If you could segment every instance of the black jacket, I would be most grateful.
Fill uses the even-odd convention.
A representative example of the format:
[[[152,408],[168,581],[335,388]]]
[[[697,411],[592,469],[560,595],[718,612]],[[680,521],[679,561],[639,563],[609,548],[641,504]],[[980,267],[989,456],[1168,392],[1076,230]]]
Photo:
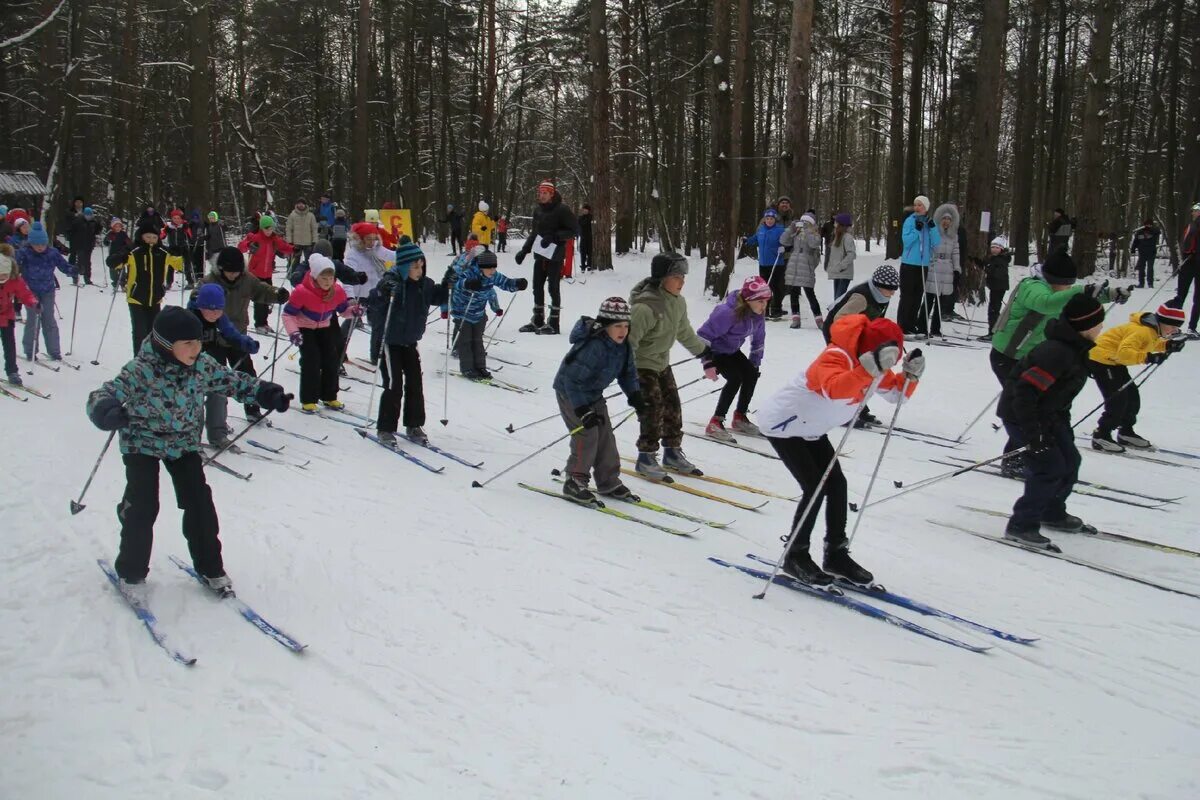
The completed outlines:
[[[89,252],[95,247],[96,238],[103,230],[101,223],[96,218],[89,219],[82,214],[77,214],[71,217],[66,232],[67,239],[72,251]]]
[[[1141,227],[1135,231],[1131,248],[1131,252],[1148,259],[1153,259],[1157,253],[1160,235],[1160,230],[1151,225]]]
[[[521,252],[526,254],[530,253],[538,236],[542,237],[545,242],[560,245],[556,249],[552,263],[560,268],[564,261],[566,248],[561,245],[575,237],[578,229],[575,216],[556,193],[550,202],[545,204],[539,203],[532,216],[531,231],[522,248]]]
[[[424,275],[418,282],[406,277],[402,280],[392,268],[382,278],[368,300],[368,318],[373,329],[384,330],[384,339],[388,345],[414,346],[423,337],[430,308],[448,303],[450,294],[446,281],[439,284]],[[392,305],[390,321],[388,317],[389,305]]]
[[[439,221],[444,224],[448,224],[452,232],[461,235],[463,229],[464,219],[464,214],[456,208],[447,212],[447,216]]]
[[[1071,403],[1087,382],[1089,353],[1095,345],[1058,317],[1047,322],[1045,339],[1016,364],[1005,383],[998,409],[998,416],[1007,423],[1015,424],[1031,439],[1038,433],[1049,430],[1056,422],[1070,422]]]
[[[1009,269],[1012,257],[1010,252],[1004,251],[997,255],[989,254],[982,264],[985,276],[986,287],[991,291],[1007,291],[1010,287]]]
[[[842,316],[850,314],[863,314],[872,320],[886,315],[890,301],[882,303],[877,302],[868,281],[851,287],[829,310],[824,317],[824,323],[822,331],[827,345],[831,339],[830,331],[834,322]]]
[[[579,215],[578,220],[579,237],[581,247],[589,247],[592,242],[592,237],[593,219],[591,213]]]

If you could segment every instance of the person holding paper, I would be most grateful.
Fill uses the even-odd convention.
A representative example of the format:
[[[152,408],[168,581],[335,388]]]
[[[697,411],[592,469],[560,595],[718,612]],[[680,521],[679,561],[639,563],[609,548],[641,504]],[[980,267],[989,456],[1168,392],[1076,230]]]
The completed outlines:
[[[522,248],[515,256],[516,263],[521,265],[530,252],[534,254],[533,284],[534,298],[533,315],[530,322],[520,328],[520,332],[533,332],[539,334],[558,334],[561,308],[560,283],[567,242],[577,236],[577,222],[575,216],[563,202],[552,181],[544,180],[537,187],[538,206],[532,214],[531,231]],[[545,315],[544,294],[548,281],[551,300],[549,315]]]

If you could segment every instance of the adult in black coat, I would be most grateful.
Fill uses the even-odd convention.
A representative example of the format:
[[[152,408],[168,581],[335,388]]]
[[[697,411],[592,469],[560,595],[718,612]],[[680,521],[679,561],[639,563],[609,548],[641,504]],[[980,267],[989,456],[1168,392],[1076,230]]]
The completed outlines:
[[[1089,379],[1089,354],[1102,329],[1104,310],[1100,302],[1084,292],[1071,298],[1059,316],[1046,324],[1046,339],[1017,363],[1005,381],[998,412],[1010,436],[1027,443],[1024,495],[1016,501],[1004,537],[1029,546],[1052,549],[1052,542],[1040,533],[1040,527],[1080,533],[1084,527],[1082,520],[1067,513],[1066,502],[1077,478],[1081,459],[1075,444],[1070,414],[1072,402]]]
[[[70,250],[69,262],[75,267],[76,276],[72,281],[77,285],[81,276],[86,285],[92,285],[91,274],[91,259],[97,238],[103,230],[103,226],[95,216],[93,209],[85,206],[81,212],[70,217],[65,231]]]
[[[552,182],[547,180],[540,183],[537,188],[538,205],[532,214],[531,231],[522,248],[515,256],[516,263],[520,265],[540,238],[543,247],[552,246],[554,251],[549,257],[535,255],[533,275],[534,307],[532,321],[518,330],[543,334],[560,334],[559,322],[561,309],[560,284],[567,242],[577,235],[578,228],[575,216],[563,202]],[[549,315],[545,315],[544,296],[547,281],[549,285],[551,304]]]
[[[451,255],[457,255],[463,246],[463,237],[464,215],[454,204],[448,204],[446,216],[438,221],[443,224],[448,224],[452,250]]]
[[[582,272],[592,268],[591,256],[592,252],[592,210],[589,204],[584,204],[578,217],[579,239],[579,267]]]
[[[1138,277],[1138,288],[1154,287],[1154,263],[1157,253],[1161,232],[1154,224],[1153,219],[1146,219],[1141,227],[1134,232],[1131,248],[1131,252],[1136,254],[1138,258],[1136,266]]]
[[[1054,210],[1052,220],[1046,224],[1047,248],[1047,255],[1059,249],[1067,250],[1076,224],[1066,213],[1064,209],[1058,208]]]

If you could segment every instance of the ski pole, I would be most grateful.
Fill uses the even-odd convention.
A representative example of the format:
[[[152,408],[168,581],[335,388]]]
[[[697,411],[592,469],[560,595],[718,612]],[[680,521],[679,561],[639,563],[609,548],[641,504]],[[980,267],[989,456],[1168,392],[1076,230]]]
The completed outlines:
[[[1027,445],[1005,453],[938,475],[924,479],[900,491],[867,505],[860,506],[854,503],[849,504],[850,510],[860,514],[867,509],[884,503],[912,492],[920,490],[957,476],[974,470],[995,462],[1021,454],[1028,449]]]
[[[1072,431],[1098,411],[1104,407],[1111,398],[1135,384],[1139,386],[1147,380],[1157,369],[1162,364],[1148,365],[1139,372],[1137,376],[1133,376],[1127,381],[1111,395],[1078,420],[1072,426]]]
[[[87,479],[79,496],[78,500],[72,500],[70,504],[70,510],[72,515],[76,515],[84,510],[85,506],[82,502],[94,478],[103,459],[117,432],[113,429],[110,433]]]
[[[273,376],[276,362],[291,350],[295,345],[289,342],[286,348],[278,354],[268,367],[271,371],[271,375]]]
[[[494,343],[496,335],[505,320],[509,315],[509,311],[513,302],[516,299],[517,293],[513,292],[509,302],[506,306],[497,323],[490,335],[491,337],[485,345],[484,350],[485,356],[492,343]]]
[[[495,475],[481,483],[478,481],[472,481],[472,488],[483,488],[488,484],[520,465],[528,461],[562,441],[583,431],[586,426],[580,425],[565,434],[555,439],[548,444],[536,450],[532,453],[524,457]]]
[[[73,351],[73,347],[75,335],[80,286],[77,282],[75,286],[76,291],[75,293],[73,313],[69,346],[66,355],[71,355]]]
[[[979,413],[966,427],[954,441],[961,443],[968,433],[997,402],[1001,396],[1004,390],[1000,390],[983,408]]]
[[[791,548],[797,539],[800,528],[815,509],[817,504],[823,497],[822,492],[834,468],[838,463],[838,457],[845,445],[863,409],[875,392],[883,378],[890,371],[884,370],[873,379],[845,430],[820,480],[811,495],[802,512],[796,519],[783,551],[771,572],[761,592],[753,596],[756,599],[763,599],[767,591],[781,570],[783,564],[786,560]]]
[[[444,377],[443,418],[438,421],[444,426],[448,425],[448,381],[450,373],[450,354],[457,347],[465,322],[465,318],[451,342],[451,317],[448,315],[446,333],[447,347],[445,356]],[[475,293],[473,290],[468,295],[465,309],[469,309]],[[482,366],[486,368],[486,363]]]
[[[218,457],[231,448],[235,443],[249,432],[256,426],[266,421],[269,416],[274,413],[274,409],[270,409],[260,417],[249,424],[240,432],[226,442],[210,456],[202,461],[202,466],[206,466],[211,463]],[[290,393],[284,396],[289,400],[294,399],[294,395]]]
[[[92,365],[100,365],[99,357],[105,337],[117,295],[116,286],[114,285],[109,309],[107,313],[105,322],[97,349],[96,357],[91,362]]]
[[[900,389],[900,396],[897,400],[895,409],[885,434],[885,438],[876,463],[863,496],[863,507],[867,506],[880,468],[894,429],[900,411],[905,399],[909,381],[906,377]],[[847,541],[847,546],[852,543],[864,515],[861,513],[856,516],[855,522]],[[919,354],[921,350],[915,349],[914,354]]]
[[[275,363],[279,360],[278,351],[279,337],[278,332],[281,319],[282,305],[277,303],[277,312],[275,325],[272,332],[275,340],[273,344],[272,353],[273,360],[270,365],[270,373],[269,380],[274,381],[274,377]]]
[[[390,297],[381,338],[381,346],[384,352],[385,364],[388,372],[387,385],[383,387],[385,391],[389,390],[395,378],[387,336],[390,328],[390,320],[395,300],[395,291],[393,290]],[[378,370],[381,374],[379,375],[380,381],[373,381],[368,402],[367,412],[368,418],[373,407],[373,400],[376,387],[382,380],[382,370]],[[380,413],[376,413],[376,421],[381,418],[382,398]]]

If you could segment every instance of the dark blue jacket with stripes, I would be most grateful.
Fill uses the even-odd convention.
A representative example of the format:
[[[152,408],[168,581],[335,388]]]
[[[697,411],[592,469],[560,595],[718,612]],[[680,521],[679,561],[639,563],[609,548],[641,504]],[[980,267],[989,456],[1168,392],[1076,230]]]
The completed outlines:
[[[1089,353],[1095,345],[1060,318],[1054,318],[1046,324],[1046,338],[1015,365],[1006,382],[998,408],[998,416],[1007,423],[1016,425],[1030,439],[1060,423],[1070,424],[1071,403],[1085,385],[1089,377]]]

